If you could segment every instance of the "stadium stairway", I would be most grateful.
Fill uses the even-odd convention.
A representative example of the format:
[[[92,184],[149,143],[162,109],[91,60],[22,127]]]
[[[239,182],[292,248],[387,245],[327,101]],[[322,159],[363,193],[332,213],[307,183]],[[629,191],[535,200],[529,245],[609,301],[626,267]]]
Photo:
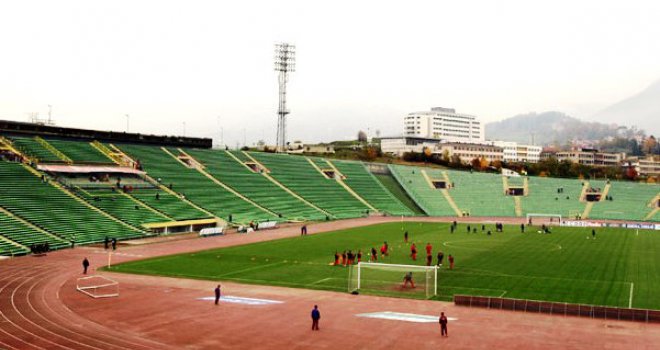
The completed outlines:
[[[20,154],[24,155],[28,159],[36,163],[40,162],[51,163],[62,163],[61,159],[46,148],[33,137],[17,136],[10,136],[9,139],[11,140],[13,147],[20,151]]]
[[[131,156],[135,161],[139,161],[147,172],[151,179],[157,178],[156,183],[173,185],[172,193],[193,203],[197,207],[211,213],[215,217],[241,224],[245,224],[251,221],[266,221],[277,220],[276,216],[255,206],[251,203],[242,199],[202,174],[196,169],[192,168],[172,154],[164,151],[161,147],[151,146],[122,144],[117,146],[123,151]],[[228,220],[230,215],[233,220]]]
[[[48,183],[53,187],[59,190],[66,195],[109,219],[114,221],[123,225],[130,230],[139,232],[144,233],[141,229],[135,226],[129,224],[88,203],[88,202],[64,188],[63,186],[56,181],[49,181]],[[26,165],[23,165],[29,172],[36,176],[40,178],[43,174],[36,170]]]
[[[343,176],[339,179],[348,186],[354,192],[381,212],[397,216],[411,216],[415,214],[408,208],[385,187],[371,172],[364,163],[355,161],[332,160],[326,159],[330,166]]]
[[[460,209],[457,213],[457,207],[452,207],[445,195],[433,187],[421,172],[421,170],[430,171],[434,171],[431,169],[426,169],[418,167],[414,167],[390,164],[388,167],[393,177],[401,186],[410,198],[429,216],[455,216],[460,215]]]
[[[147,236],[147,232],[126,225],[117,219],[97,209],[58,187],[53,181],[45,181],[40,178],[40,173],[24,164],[5,162],[0,162],[0,202],[3,208],[20,218],[39,228],[68,242],[72,241],[78,244],[85,244],[103,241],[105,236],[115,237],[120,240]]]
[[[200,162],[180,148],[176,149],[181,153],[193,160],[201,166],[195,166],[198,172],[205,176],[218,185],[222,187],[229,192],[258,208],[273,215],[274,216],[278,216],[279,213],[277,213],[263,206],[240,193],[235,190],[209,173],[205,168],[204,163]],[[170,151],[164,150],[172,156],[175,157]]]
[[[2,232],[0,232],[0,256],[6,256],[25,255],[31,251],[26,247],[6,238],[2,236]]]
[[[252,162],[256,164],[262,169],[261,175],[283,190],[304,203],[313,208],[327,217],[332,217],[333,215],[329,212],[319,207],[314,204],[282,184],[270,175],[268,168],[246,152],[240,151],[242,152],[234,153],[230,151],[226,151],[229,155],[233,157],[237,162],[241,162],[241,158],[237,157],[239,153],[244,156],[245,161]]]
[[[442,194],[453,210],[458,217],[462,216],[462,211],[459,209],[447,188],[439,189]],[[425,170],[420,170],[422,174],[432,190],[436,190],[429,176]],[[445,171],[441,171],[442,177],[447,185],[451,183],[448,173]]]
[[[52,145],[49,142],[38,136],[33,137],[42,147],[46,149],[53,154],[62,161],[68,164],[72,164],[73,160],[71,159]]]
[[[346,183],[342,178],[346,176],[336,168],[332,163],[327,160],[324,160],[327,165],[333,170],[335,175],[334,179],[352,195],[361,202],[374,212],[380,212],[377,208],[372,205],[355,191],[349,186]],[[310,160],[309,158],[308,156],[308,160]]]
[[[68,242],[60,238],[5,209],[0,206],[0,235],[2,235],[6,238],[28,247],[33,244],[37,244],[48,243],[52,249],[57,249],[70,246]]]
[[[266,172],[259,168],[254,169],[247,165],[229,152],[222,150],[209,150],[187,149],[186,152],[204,165],[207,173],[247,198],[279,216],[290,221],[316,220],[325,218],[326,214],[318,210],[286,191],[263,175]]]
[[[318,171],[318,166],[313,166],[311,162],[303,156],[265,153],[261,152],[250,152],[249,154],[271,171],[270,176],[302,197],[337,218],[351,218],[364,216],[370,208],[358,200],[336,181],[328,178]]]

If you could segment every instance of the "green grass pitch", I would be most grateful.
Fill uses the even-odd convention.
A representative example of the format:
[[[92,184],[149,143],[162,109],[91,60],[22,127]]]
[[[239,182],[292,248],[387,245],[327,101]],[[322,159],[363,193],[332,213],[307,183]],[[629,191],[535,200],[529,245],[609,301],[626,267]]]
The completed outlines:
[[[529,227],[524,235],[517,226],[505,226],[504,233],[494,233],[494,225],[485,225],[493,232],[491,237],[482,232],[479,224],[478,234],[466,233],[466,224],[459,224],[456,233],[449,234],[449,224],[404,222],[383,224],[312,235],[143,260],[112,266],[111,271],[223,281],[340,291],[347,292],[348,268],[330,266],[335,251],[363,249],[363,261],[368,259],[367,253],[373,245],[376,249],[386,240],[392,249],[390,256],[378,262],[425,265],[425,246],[428,241],[433,245],[434,255],[440,248],[445,254],[445,265],[439,272],[439,300],[449,300],[453,294],[466,294],[625,307],[660,309],[660,236],[657,232],[642,230],[599,228],[595,240],[591,238],[591,229],[554,227],[551,234],[541,234]],[[404,230],[409,231],[411,240],[417,243],[419,255],[415,263],[409,256],[409,246],[402,241]],[[447,270],[446,258],[450,253],[456,258],[455,270]]]

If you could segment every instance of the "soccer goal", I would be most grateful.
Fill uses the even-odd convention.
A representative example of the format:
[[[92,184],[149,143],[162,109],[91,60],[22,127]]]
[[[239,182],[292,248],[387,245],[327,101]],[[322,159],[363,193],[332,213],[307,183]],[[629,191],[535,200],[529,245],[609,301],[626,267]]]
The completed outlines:
[[[94,275],[92,276],[82,277],[77,279],[76,289],[81,292],[93,298],[102,298],[115,297],[119,296],[119,284],[118,282],[106,277],[98,275]]]
[[[526,216],[527,222],[529,223],[531,219],[532,224],[536,224],[538,222],[539,224],[552,222],[561,223],[562,219],[562,215],[558,214],[552,214],[532,213],[528,213]]]
[[[430,298],[437,295],[438,281],[438,270],[437,266],[425,266],[361,262],[356,265],[353,265],[349,271],[348,288],[349,293],[356,294],[360,292],[383,295],[403,295],[421,298]],[[411,281],[406,282],[406,276],[409,276]]]

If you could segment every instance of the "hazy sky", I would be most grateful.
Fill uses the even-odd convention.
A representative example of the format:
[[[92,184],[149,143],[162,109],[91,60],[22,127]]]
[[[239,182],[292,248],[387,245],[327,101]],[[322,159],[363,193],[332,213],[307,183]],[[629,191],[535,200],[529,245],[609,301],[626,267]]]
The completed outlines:
[[[50,103],[58,125],[124,131],[129,113],[131,132],[180,135],[186,122],[186,135],[218,138],[223,127],[225,144],[243,143],[244,128],[248,144],[262,138],[274,143],[276,123],[277,81],[272,62],[274,42],[285,41],[297,44],[297,69],[289,82],[289,138],[313,141],[353,138],[360,128],[387,135],[400,134],[403,114],[436,106],[450,107],[492,121],[531,111],[559,110],[584,119],[606,106],[635,93],[660,78],[660,1],[428,1],[168,1],[0,1],[0,119],[27,121],[29,111],[45,117]]]

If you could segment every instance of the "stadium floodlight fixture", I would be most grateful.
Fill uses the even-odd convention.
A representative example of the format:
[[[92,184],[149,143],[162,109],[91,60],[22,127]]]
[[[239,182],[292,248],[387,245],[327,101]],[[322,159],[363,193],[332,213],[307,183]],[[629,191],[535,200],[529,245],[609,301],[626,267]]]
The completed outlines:
[[[287,43],[275,43],[274,69],[278,72],[279,91],[278,120],[276,142],[276,150],[279,152],[286,152],[286,117],[290,112],[286,106],[286,84],[288,80],[288,74],[295,71],[295,56],[296,50],[295,45]]]

